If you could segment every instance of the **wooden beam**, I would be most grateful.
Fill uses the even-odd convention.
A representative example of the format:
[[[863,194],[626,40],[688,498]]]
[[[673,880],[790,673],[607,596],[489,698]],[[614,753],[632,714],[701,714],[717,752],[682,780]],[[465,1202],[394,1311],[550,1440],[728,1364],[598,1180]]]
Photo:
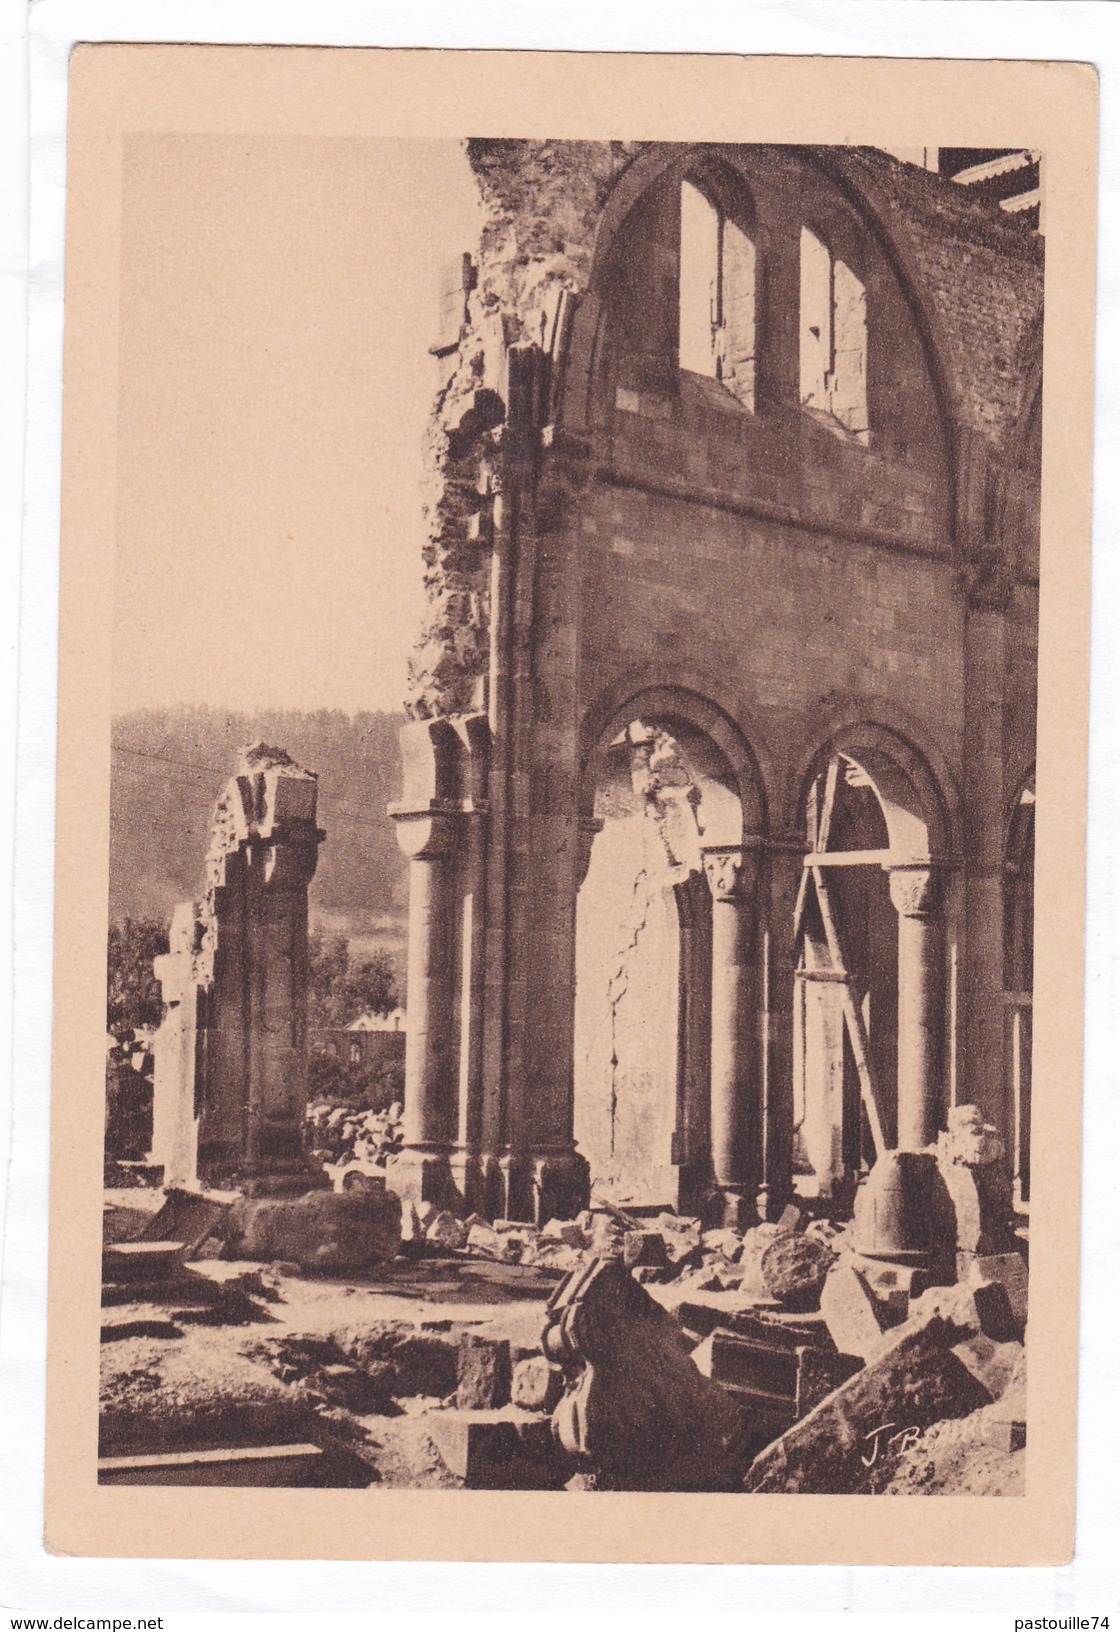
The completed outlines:
[[[807,868],[815,868],[827,866],[877,866],[884,869],[894,863],[892,852],[888,850],[862,850],[841,852],[815,852],[805,855],[803,865]]]
[[[877,1159],[886,1148],[878,1107],[878,1091],[867,1033],[850,978],[845,978],[844,1012],[861,1087],[861,1098],[867,1113]],[[821,869],[814,867],[813,875],[829,950],[838,971],[845,972],[842,949]]]

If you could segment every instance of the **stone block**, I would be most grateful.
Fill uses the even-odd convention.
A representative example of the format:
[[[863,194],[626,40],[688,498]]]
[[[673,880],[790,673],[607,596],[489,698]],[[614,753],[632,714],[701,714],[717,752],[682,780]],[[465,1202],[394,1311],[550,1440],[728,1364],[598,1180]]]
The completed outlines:
[[[523,1409],[551,1413],[559,1402],[564,1390],[564,1377],[560,1368],[552,1364],[542,1355],[535,1355],[519,1361],[513,1371],[511,1392],[512,1404]]]
[[[962,1341],[981,1333],[997,1342],[1017,1341],[1022,1335],[1022,1329],[1015,1320],[1006,1289],[1000,1282],[984,1281],[977,1284],[958,1283],[950,1287],[934,1286],[911,1303],[909,1318],[922,1318],[934,1313],[955,1326]]]
[[[819,1306],[821,1292],[835,1259],[831,1249],[826,1243],[805,1235],[785,1234],[775,1238],[762,1255],[759,1266],[764,1285],[773,1296],[788,1307],[796,1309],[813,1309]]]
[[[630,1268],[664,1268],[669,1264],[665,1241],[660,1233],[655,1231],[639,1230],[627,1233],[622,1239],[622,1261]]]
[[[655,1220],[655,1227],[663,1234],[670,1260],[675,1263],[701,1245],[702,1232],[699,1218],[668,1213],[660,1213]]]
[[[456,1403],[463,1410],[485,1409],[490,1411],[509,1404],[511,1384],[511,1352],[508,1340],[491,1339],[475,1334],[465,1334],[459,1344],[458,1357]]]
[[[768,1222],[760,1224],[745,1232],[742,1237],[742,1245],[738,1261],[747,1269],[754,1269],[761,1287],[761,1258],[777,1238],[791,1234],[777,1224]]]
[[[942,1420],[965,1417],[991,1402],[991,1395],[951,1350],[960,1335],[957,1322],[930,1311],[887,1334],[866,1365],[829,1394],[804,1417],[754,1459],[743,1486],[751,1492],[841,1494],[870,1489],[867,1479],[886,1425],[898,1425],[892,1431],[920,1430]]]
[[[466,1236],[466,1246],[469,1251],[480,1256],[501,1261],[504,1247],[503,1237],[487,1224],[481,1222],[469,1223]]]
[[[878,1346],[884,1331],[901,1321],[890,1318],[894,1311],[875,1296],[862,1272],[852,1261],[837,1261],[826,1278],[820,1297],[820,1308],[833,1341],[840,1353],[866,1358]]]
[[[702,1376],[690,1357],[689,1345],[671,1315],[651,1298],[621,1263],[595,1259],[553,1297],[542,1341],[545,1353],[573,1370],[582,1365],[576,1382],[556,1407],[552,1421],[560,1443],[570,1454],[584,1458],[610,1489],[713,1490],[735,1488],[749,1456],[741,1413],[726,1391]]]
[[[1011,1243],[1012,1205],[1010,1182],[1001,1166],[971,1166],[941,1161],[939,1169],[955,1222],[955,1247],[957,1252],[990,1253],[1001,1251]]]
[[[969,1289],[973,1296],[980,1332],[997,1343],[1020,1342],[1024,1334],[1024,1327],[1015,1317],[1007,1289],[1001,1282],[994,1280],[978,1280],[970,1283]]]
[[[996,1401],[1001,1398],[1014,1378],[1023,1353],[1022,1345],[1016,1341],[998,1342],[980,1333],[953,1346],[953,1352]]]
[[[1018,1252],[1005,1254],[976,1256],[969,1259],[967,1270],[968,1284],[978,1286],[986,1282],[997,1282],[1002,1285],[1007,1294],[1013,1318],[1021,1330],[1026,1327],[1028,1312],[1028,1270],[1024,1259]]]
[[[729,1262],[737,1261],[743,1249],[743,1238],[737,1231],[728,1228],[705,1231],[702,1237],[702,1245],[706,1252],[718,1253]]]
[[[535,1245],[522,1259],[523,1263],[569,1273],[582,1267],[584,1260],[584,1251],[564,1244],[558,1241],[542,1238]]]
[[[938,1156],[946,1163],[971,1167],[980,1167],[997,1164],[1004,1155],[1004,1142],[996,1127],[985,1122],[979,1107],[972,1105],[956,1105],[949,1110],[946,1129],[941,1132],[938,1139]]]
[[[1024,1449],[1027,1441],[1027,1425],[1024,1419],[983,1413],[980,1419],[980,1431],[983,1442],[1008,1453]]]
[[[323,1447],[310,1443],[300,1443],[152,1453],[98,1458],[98,1485],[113,1486],[121,1485],[293,1487],[309,1483],[324,1460]]]
[[[508,1406],[502,1410],[445,1409],[429,1412],[423,1422],[445,1466],[470,1489],[559,1489],[562,1473],[570,1472],[557,1457],[549,1418]]]
[[[623,1239],[628,1232],[612,1215],[604,1213],[594,1213],[592,1219],[590,1234],[590,1249],[596,1256],[607,1258],[621,1258],[623,1251]]]
[[[547,1222],[540,1232],[540,1239],[550,1241],[556,1241],[568,1247],[581,1250],[589,1244],[589,1234],[578,1221],[553,1219]]]
[[[437,1211],[425,1225],[425,1238],[429,1245],[445,1250],[458,1250],[464,1247],[467,1241],[467,1232],[462,1222],[448,1211]]]
[[[316,1190],[297,1198],[243,1199],[234,1205],[227,1218],[224,1256],[266,1262],[291,1261],[305,1270],[353,1270],[393,1258],[401,1243],[401,1207],[399,1198],[388,1192],[339,1192]]]

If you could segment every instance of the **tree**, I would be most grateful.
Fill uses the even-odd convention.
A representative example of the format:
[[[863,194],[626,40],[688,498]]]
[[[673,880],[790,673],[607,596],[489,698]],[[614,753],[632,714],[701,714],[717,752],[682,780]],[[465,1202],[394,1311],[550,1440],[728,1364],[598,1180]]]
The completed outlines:
[[[109,925],[107,953],[107,1028],[119,1042],[138,1029],[158,1025],[162,1016],[162,1004],[159,983],[154,974],[153,959],[169,950],[167,925],[159,918],[126,918]]]
[[[385,954],[376,954],[349,969],[340,993],[340,1024],[345,1025],[367,1013],[387,1015],[400,1004],[393,967]]]
[[[308,1022],[310,1026],[321,1029],[330,1029],[337,1023],[333,1016],[337,993],[346,979],[349,961],[348,940],[344,934],[329,935],[321,929],[311,929],[308,939]]]
[[[308,1017],[310,1026],[317,1029],[342,1029],[365,1013],[387,1014],[400,1004],[395,975],[390,959],[384,954],[376,954],[357,963],[351,963],[348,938],[340,934],[331,935],[317,929],[309,934],[309,992]]]

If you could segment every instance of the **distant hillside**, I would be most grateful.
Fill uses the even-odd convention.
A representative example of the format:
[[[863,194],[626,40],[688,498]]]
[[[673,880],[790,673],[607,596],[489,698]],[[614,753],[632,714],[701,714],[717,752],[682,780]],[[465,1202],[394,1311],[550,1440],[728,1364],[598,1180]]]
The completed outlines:
[[[222,783],[234,771],[239,748],[260,739],[283,748],[319,777],[319,821],[327,833],[310,897],[313,920],[351,936],[357,952],[383,948],[402,964],[407,903],[407,864],[396,843],[386,804],[400,794],[399,714],[367,712],[351,716],[338,711],[234,713],[204,708],[180,708],[123,713],[113,721],[109,917],[168,917],[175,904],[200,893],[211,809]]]

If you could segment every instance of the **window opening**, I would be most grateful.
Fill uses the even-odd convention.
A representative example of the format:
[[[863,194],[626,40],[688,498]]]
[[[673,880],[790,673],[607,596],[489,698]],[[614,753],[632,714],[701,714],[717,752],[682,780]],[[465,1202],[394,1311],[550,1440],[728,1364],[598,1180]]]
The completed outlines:
[[[753,410],[755,393],[755,247],[752,238],[692,183],[683,181],[681,191],[679,306],[679,367],[722,383],[742,403]]]
[[[868,437],[866,375],[866,290],[856,274],[808,228],[801,229],[800,328],[800,385],[802,406],[814,414],[823,416],[866,444]]]

